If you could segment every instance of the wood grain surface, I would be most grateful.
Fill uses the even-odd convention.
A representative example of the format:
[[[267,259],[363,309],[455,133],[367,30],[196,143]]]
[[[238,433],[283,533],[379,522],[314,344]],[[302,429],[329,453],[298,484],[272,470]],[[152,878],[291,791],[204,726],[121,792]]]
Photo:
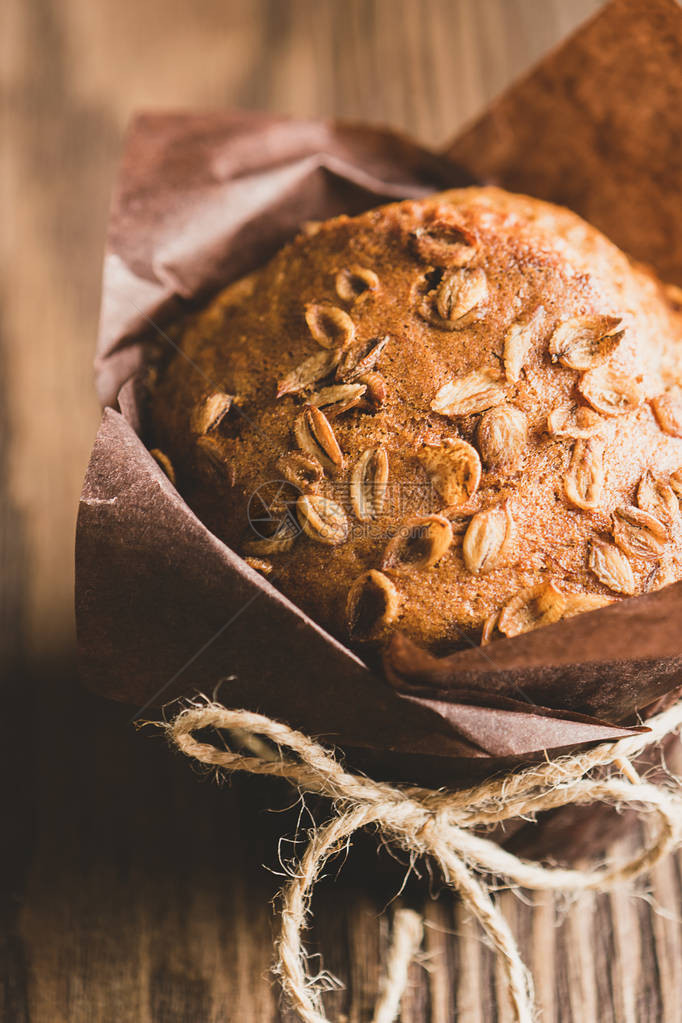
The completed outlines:
[[[3,866],[0,899],[0,1018],[11,1023],[265,1023],[292,1019],[269,972],[276,922],[270,901],[278,886],[281,864],[296,848],[277,840],[309,819],[285,785],[237,778],[221,790],[167,750],[158,735],[133,729],[130,710],[82,692],[75,677],[72,606],[74,522],[78,493],[98,419],[90,371],[98,311],[100,267],[108,200],[125,123],[139,107],[248,107],[312,116],[338,115],[398,127],[429,143],[444,143],[496,93],[600,6],[597,0],[300,0],[97,0],[5,0],[0,19],[4,143],[2,147],[2,297],[0,309],[0,654],[3,683]],[[501,973],[475,927],[424,864],[415,864],[401,892],[407,864],[380,850],[371,834],[360,838],[340,872],[332,871],[317,895],[309,945],[345,986],[326,997],[330,1020],[369,1023],[396,904],[417,907],[427,919],[423,955],[413,967],[401,1012],[402,1023],[487,1023],[511,1019]],[[680,861],[662,863],[639,899],[623,894],[567,902],[503,892],[498,897],[535,974],[543,1021],[681,1022],[682,950]]]

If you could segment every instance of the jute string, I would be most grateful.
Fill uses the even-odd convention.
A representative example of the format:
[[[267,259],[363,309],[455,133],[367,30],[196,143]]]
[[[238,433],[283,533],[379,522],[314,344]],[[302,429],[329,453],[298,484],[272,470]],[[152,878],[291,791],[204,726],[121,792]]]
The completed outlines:
[[[286,778],[302,792],[327,797],[334,805],[330,821],[309,831],[308,842],[292,878],[282,890],[281,931],[278,943],[278,970],[284,991],[301,1019],[308,1023],[328,1023],[322,1005],[320,981],[310,977],[301,935],[308,921],[312,891],[328,859],[345,846],[358,829],[374,826],[384,838],[417,857],[429,857],[437,864],[447,885],[456,891],[482,928],[504,966],[515,1023],[532,1023],[535,1017],[533,983],[507,922],[495,904],[487,877],[502,879],[507,885],[533,890],[604,891],[649,871],[661,858],[682,844],[682,795],[674,778],[655,784],[640,779],[629,760],[682,726],[682,702],[646,721],[650,731],[492,779],[469,789],[454,791],[390,785],[346,770],[334,754],[303,734],[265,716],[203,700],[184,708],[171,722],[162,724],[171,742],[190,759],[216,768]],[[627,859],[602,863],[585,869],[550,868],[518,857],[472,830],[570,804],[583,805],[602,802],[618,809],[633,808],[649,823],[643,845]],[[248,755],[198,740],[194,734],[209,727],[238,736]],[[385,1021],[395,1018],[395,992],[405,980],[404,954],[392,988],[390,967],[383,996],[394,1014],[374,1017]]]

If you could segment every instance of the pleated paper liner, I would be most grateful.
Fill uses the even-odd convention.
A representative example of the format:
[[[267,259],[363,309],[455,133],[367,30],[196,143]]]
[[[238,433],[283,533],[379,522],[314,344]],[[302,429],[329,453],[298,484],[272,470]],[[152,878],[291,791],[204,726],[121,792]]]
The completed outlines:
[[[141,114],[128,132],[111,214],[104,272],[101,327],[96,358],[97,388],[105,409],[83,488],[77,530],[77,621],[83,679],[99,693],[140,707],[219,687],[225,705],[255,709],[350,751],[376,773],[433,784],[456,784],[589,743],[627,735],[639,722],[638,713],[682,684],[682,583],[518,637],[436,659],[397,636],[383,670],[373,669],[309,618],[204,527],[145,448],[145,404],[141,376],[160,349],[173,341],[173,324],[226,284],[264,262],[305,222],[476,182],[492,183],[567,205],[588,219],[635,258],[652,264],[664,280],[682,283],[682,13],[674,0],[617,0],[501,97],[445,151],[431,152],[394,133],[366,127],[290,120],[255,113]]]

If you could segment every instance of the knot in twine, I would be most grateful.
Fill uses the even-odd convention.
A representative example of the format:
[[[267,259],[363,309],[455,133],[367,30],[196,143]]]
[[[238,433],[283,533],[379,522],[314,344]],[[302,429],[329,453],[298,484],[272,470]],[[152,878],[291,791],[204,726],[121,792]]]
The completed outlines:
[[[494,902],[485,875],[501,879],[507,884],[533,890],[602,892],[650,870],[661,858],[682,844],[682,798],[674,779],[656,785],[640,779],[628,760],[682,726],[682,702],[647,721],[650,731],[495,778],[465,790],[454,791],[390,785],[346,770],[331,752],[303,734],[264,716],[244,710],[231,710],[210,701],[187,706],[169,723],[161,724],[171,742],[188,757],[213,767],[287,779],[301,791],[332,799],[334,814],[324,825],[313,828],[295,874],[282,891],[281,932],[278,942],[278,971],[286,995],[304,1023],[328,1023],[322,1007],[320,984],[309,977],[302,935],[309,914],[312,891],[327,860],[359,829],[374,825],[383,838],[416,855],[436,862],[447,885],[456,891],[483,930],[503,964],[515,1023],[532,1023],[535,1018],[532,980],[507,922]],[[630,807],[657,823],[640,849],[628,859],[583,869],[550,868],[513,855],[493,841],[474,833],[473,829],[563,806],[592,804],[599,801],[618,809]],[[247,755],[197,740],[195,732],[210,727],[231,732],[251,753]],[[277,752],[261,740],[274,744]]]

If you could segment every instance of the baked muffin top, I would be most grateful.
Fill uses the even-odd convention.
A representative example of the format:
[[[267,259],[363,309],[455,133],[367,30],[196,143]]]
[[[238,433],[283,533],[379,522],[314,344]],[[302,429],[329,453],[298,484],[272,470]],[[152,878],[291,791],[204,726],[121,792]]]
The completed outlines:
[[[184,497],[208,527],[313,618],[346,643],[379,646],[396,629],[436,653],[520,632],[682,579],[682,525],[678,495],[682,493],[682,321],[679,293],[630,260],[595,229],[566,209],[492,188],[467,188],[310,225],[259,271],[229,286],[176,330],[179,351],[157,367],[151,389],[152,448]]]

